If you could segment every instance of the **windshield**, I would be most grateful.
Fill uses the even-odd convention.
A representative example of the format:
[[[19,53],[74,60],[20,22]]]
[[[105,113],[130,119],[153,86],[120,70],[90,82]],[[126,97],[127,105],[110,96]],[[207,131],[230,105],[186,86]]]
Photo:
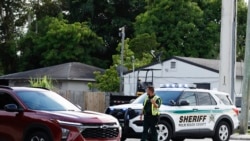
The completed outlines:
[[[181,95],[182,91],[156,91],[155,93],[162,99],[162,103],[163,105],[167,105],[172,106],[172,103],[170,101],[172,100],[176,102],[179,96]],[[145,98],[148,95],[145,93],[139,97],[135,100],[134,101],[133,103],[136,104],[141,103],[141,104],[143,103]]]
[[[38,110],[55,111],[80,111],[80,109],[78,108],[70,102],[58,94],[54,92],[50,91],[19,91],[18,90],[17,95],[24,104],[25,105],[30,109],[34,110]]]

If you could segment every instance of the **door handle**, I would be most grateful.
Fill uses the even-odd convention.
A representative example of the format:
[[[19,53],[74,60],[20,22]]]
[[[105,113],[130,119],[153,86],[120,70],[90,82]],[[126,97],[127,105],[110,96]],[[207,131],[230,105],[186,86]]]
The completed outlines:
[[[198,111],[198,109],[197,108],[193,108],[193,111]]]
[[[219,107],[215,107],[215,109],[219,109]]]

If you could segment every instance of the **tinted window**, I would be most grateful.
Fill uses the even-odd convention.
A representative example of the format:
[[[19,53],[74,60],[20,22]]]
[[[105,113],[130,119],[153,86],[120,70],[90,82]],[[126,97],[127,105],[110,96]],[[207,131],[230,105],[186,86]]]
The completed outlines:
[[[179,97],[182,93],[182,91],[157,91],[156,93],[160,98],[161,96],[162,102],[162,104],[167,105],[172,105],[170,101],[172,100],[176,102]]]
[[[16,104],[18,106],[17,102],[7,93],[4,93],[0,92],[0,110],[3,110],[5,105],[10,104]]]
[[[197,98],[199,105],[216,105],[216,103],[214,99],[213,99],[209,93],[205,93],[199,92],[201,93],[197,93]]]
[[[19,91],[18,90],[17,95],[26,106],[30,109],[37,110],[56,111],[81,111],[77,107],[58,94],[55,93],[51,91]]]
[[[193,92],[186,92],[180,97],[179,102],[181,102],[183,100],[187,100],[189,103],[189,105],[196,105],[197,102],[196,101],[195,93]]]
[[[156,91],[156,93],[162,100],[162,104],[171,106],[172,104],[171,105],[170,101],[173,100],[176,102],[176,101],[180,95],[181,95],[182,91]],[[143,103],[145,98],[147,95],[145,92],[144,94],[137,98],[133,103]]]
[[[226,105],[232,105],[232,103],[228,95],[224,95],[216,94],[217,97]]]

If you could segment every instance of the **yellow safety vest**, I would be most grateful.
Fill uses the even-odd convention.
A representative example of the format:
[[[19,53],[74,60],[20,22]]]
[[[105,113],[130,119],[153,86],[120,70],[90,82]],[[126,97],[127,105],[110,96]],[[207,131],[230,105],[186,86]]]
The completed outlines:
[[[159,109],[159,107],[157,108],[155,108],[153,104],[151,104],[152,108],[151,107],[152,111],[152,115],[155,116],[160,114]],[[160,100],[160,104],[161,104],[161,101],[159,96],[156,95],[152,98],[156,101],[158,98]],[[148,99],[148,96],[147,96],[144,101],[143,107],[144,106],[145,106]],[[158,105],[158,107],[159,106],[161,105]],[[144,107],[143,108],[144,110]]]

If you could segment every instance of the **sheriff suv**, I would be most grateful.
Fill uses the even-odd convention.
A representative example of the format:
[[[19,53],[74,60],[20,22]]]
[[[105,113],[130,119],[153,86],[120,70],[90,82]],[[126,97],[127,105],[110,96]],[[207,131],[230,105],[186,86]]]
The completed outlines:
[[[172,141],[182,141],[186,138],[211,138],[215,141],[229,141],[230,136],[239,125],[238,115],[239,111],[233,104],[228,93],[221,92],[214,90],[197,89],[182,85],[172,84],[174,85],[163,85],[159,88],[155,88],[155,92],[162,100],[162,104],[160,108],[160,113],[158,125],[158,141],[168,141],[172,138]],[[143,130],[142,122],[139,117],[139,115],[143,106],[143,101],[147,95],[143,94],[132,102],[131,104],[127,104],[112,106],[106,109],[106,113],[112,115],[118,119],[123,129],[122,140],[131,137],[136,138],[140,138]]]
[[[87,111],[82,111],[77,107],[62,97],[58,94],[49,90],[44,89],[40,88],[20,87],[12,87],[0,86],[0,141],[119,141],[121,134],[121,128],[117,119],[109,115],[95,112]]]

